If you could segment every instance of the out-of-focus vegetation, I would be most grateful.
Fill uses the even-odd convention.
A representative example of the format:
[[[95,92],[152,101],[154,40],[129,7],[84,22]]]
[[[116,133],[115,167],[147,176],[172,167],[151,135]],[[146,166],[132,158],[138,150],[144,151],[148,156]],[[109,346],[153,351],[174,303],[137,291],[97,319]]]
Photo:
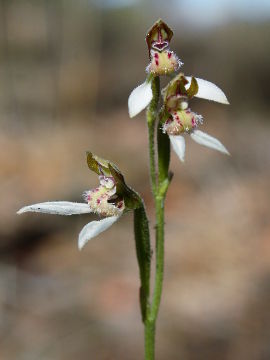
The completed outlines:
[[[161,14],[157,7],[141,4],[135,7],[110,10],[85,2],[1,0],[0,63],[0,181],[0,358],[13,360],[46,359],[142,359],[143,343],[138,304],[138,275],[132,229],[132,216],[126,215],[117,225],[88,244],[82,254],[77,251],[77,235],[82,226],[89,221],[89,215],[67,218],[31,214],[18,217],[14,214],[22,205],[49,200],[79,200],[83,191],[96,185],[96,178],[88,171],[84,151],[89,150],[118,164],[125,174],[127,182],[144,196],[150,217],[153,211],[148,183],[147,162],[147,136],[143,114],[130,121],[127,112],[128,93],[145,78],[144,70],[148,61],[144,38],[146,30]],[[186,163],[181,165],[173,153],[171,168],[175,174],[166,205],[166,266],[164,294],[158,328],[158,359],[194,359],[262,360],[270,358],[270,310],[270,225],[269,178],[270,172],[269,79],[270,55],[269,46],[270,22],[233,22],[225,26],[199,30],[180,21],[173,24],[175,34],[171,46],[185,64],[182,71],[215,82],[224,90],[232,104],[228,107],[195,99],[189,106],[205,118],[204,130],[219,138],[231,152],[232,157],[225,157],[188,141]],[[163,19],[169,23],[171,18],[168,12]]]

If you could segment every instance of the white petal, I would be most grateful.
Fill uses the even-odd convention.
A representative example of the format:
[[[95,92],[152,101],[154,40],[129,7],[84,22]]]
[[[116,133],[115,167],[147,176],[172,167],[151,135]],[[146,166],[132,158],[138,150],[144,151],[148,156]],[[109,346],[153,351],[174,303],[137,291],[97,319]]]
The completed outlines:
[[[214,149],[228,155],[230,155],[228,151],[220,141],[213,137],[199,130],[194,130],[190,135],[193,140],[201,145]]]
[[[196,78],[199,87],[198,92],[195,96],[196,97],[205,99],[218,102],[224,104],[229,104],[227,97],[221,89],[213,83],[199,78]],[[189,82],[186,86],[186,88],[188,88],[190,84],[191,80],[191,76],[185,76],[185,77]]]
[[[113,217],[108,217],[98,221],[93,221],[85,225],[81,231],[79,235],[78,244],[79,249],[81,250],[88,241],[99,234],[107,229],[115,222],[119,219],[119,216],[111,216]]]
[[[78,214],[91,213],[92,211],[89,206],[89,205],[85,203],[81,203],[62,201],[56,201],[52,202],[47,202],[35,204],[23,207],[17,213],[17,214],[21,214],[25,212],[36,212],[52,214],[63,215],[71,215]]]
[[[176,153],[181,161],[184,162],[185,152],[185,139],[183,136],[179,135],[169,135],[170,140],[173,148]]]
[[[128,102],[129,115],[131,118],[135,116],[148,106],[151,101],[153,97],[151,85],[151,82],[144,82],[144,83],[135,88],[131,93],[129,97]]]

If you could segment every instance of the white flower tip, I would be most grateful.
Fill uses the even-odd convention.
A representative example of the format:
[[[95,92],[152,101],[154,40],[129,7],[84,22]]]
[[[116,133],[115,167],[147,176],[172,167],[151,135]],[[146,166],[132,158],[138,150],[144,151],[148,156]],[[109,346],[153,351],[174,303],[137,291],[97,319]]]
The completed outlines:
[[[129,114],[130,118],[133,118],[149,105],[153,97],[151,85],[151,82],[149,82],[145,81],[145,82],[134,89],[131,93],[128,99],[128,106]]]
[[[223,91],[222,92],[223,95],[221,96],[219,101],[214,99],[213,101],[216,101],[225,105],[230,105],[230,103],[227,98]],[[220,91],[222,90],[220,89],[219,89]]]
[[[82,241],[78,240],[78,250],[81,251],[86,243],[87,242],[83,243]]]
[[[181,135],[169,135],[169,136],[173,149],[179,158],[181,162],[184,162],[185,160],[185,138]]]
[[[19,215],[27,211],[27,210],[24,209],[27,207],[24,207],[22,208],[16,212],[18,215]]]
[[[218,151],[223,153],[227,155],[230,155],[229,151],[228,151],[222,143],[217,139],[211,136],[206,133],[199,130],[194,130],[190,135],[193,140],[199,144]]]
[[[217,102],[228,105],[229,103],[228,99],[224,93],[218,86],[211,82],[198,78],[196,78],[198,85],[198,92],[195,96],[195,97],[202,98],[208,100]],[[186,78],[189,83],[185,86],[188,88],[190,84],[191,80],[191,76],[187,76]]]
[[[78,249],[81,250],[86,244],[89,240],[98,235],[102,232],[109,228],[111,225],[119,219],[119,216],[112,216],[100,220],[98,221],[93,221],[85,225],[81,231],[79,235],[78,242]]]

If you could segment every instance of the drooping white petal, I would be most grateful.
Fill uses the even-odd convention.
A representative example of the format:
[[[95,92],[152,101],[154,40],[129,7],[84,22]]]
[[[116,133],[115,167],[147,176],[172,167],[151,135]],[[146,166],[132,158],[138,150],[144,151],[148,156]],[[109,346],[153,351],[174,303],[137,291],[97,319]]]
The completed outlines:
[[[170,140],[173,148],[179,158],[182,162],[184,162],[185,152],[185,138],[181,135],[169,135]]]
[[[230,155],[228,151],[220,141],[213,137],[199,130],[194,130],[190,135],[193,140],[201,145],[214,149],[228,155]]]
[[[119,216],[111,216],[98,221],[93,221],[85,225],[81,231],[79,235],[78,244],[79,249],[81,250],[88,241],[102,232],[106,230],[115,222],[119,219]]]
[[[17,214],[21,214],[25,212],[37,212],[50,214],[65,215],[72,215],[89,213],[93,212],[92,211],[87,203],[81,203],[62,201],[56,201],[52,202],[45,202],[26,206],[20,209],[17,213]]]
[[[148,106],[151,101],[153,97],[151,85],[151,82],[149,82],[145,81],[145,82],[134,89],[131,93],[128,99],[128,105],[129,115],[131,118],[135,116]]]
[[[205,99],[218,102],[224,104],[229,104],[227,97],[221,89],[213,83],[199,78],[196,78],[199,87],[198,92],[195,96],[196,97]],[[190,84],[191,80],[191,76],[185,76],[189,83],[185,87],[188,88]]]

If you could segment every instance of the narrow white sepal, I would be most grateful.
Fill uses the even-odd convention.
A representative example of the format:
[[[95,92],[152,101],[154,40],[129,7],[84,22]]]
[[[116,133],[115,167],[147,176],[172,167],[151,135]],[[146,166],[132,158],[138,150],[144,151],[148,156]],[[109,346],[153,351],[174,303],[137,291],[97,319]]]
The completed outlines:
[[[199,144],[216,150],[228,155],[230,155],[228,151],[220,141],[204,132],[203,132],[199,130],[194,130],[190,135],[193,140]]]
[[[115,222],[119,219],[119,216],[111,216],[98,221],[93,221],[85,225],[81,231],[79,235],[78,242],[78,246],[79,250],[81,250],[89,240],[98,235],[102,232],[106,230]]]
[[[131,93],[128,99],[128,105],[129,115],[131,118],[134,117],[147,107],[151,101],[153,97],[153,95],[151,85],[151,81],[149,82],[145,81],[145,82],[134,89]]]
[[[89,213],[93,212],[92,211],[87,203],[81,203],[62,201],[56,201],[52,202],[45,202],[26,206],[20,209],[17,213],[17,214],[21,214],[27,212],[37,212],[50,214],[65,215],[72,215]]]
[[[169,135],[170,140],[173,148],[175,152],[181,161],[184,162],[185,152],[185,138],[181,135]]]
[[[196,78],[198,85],[198,93],[194,96],[196,97],[205,99],[218,102],[224,104],[229,104],[229,102],[226,96],[222,90],[217,86],[213,83],[199,78]],[[189,83],[185,87],[188,88],[190,84],[191,80],[191,76],[185,76]]]

